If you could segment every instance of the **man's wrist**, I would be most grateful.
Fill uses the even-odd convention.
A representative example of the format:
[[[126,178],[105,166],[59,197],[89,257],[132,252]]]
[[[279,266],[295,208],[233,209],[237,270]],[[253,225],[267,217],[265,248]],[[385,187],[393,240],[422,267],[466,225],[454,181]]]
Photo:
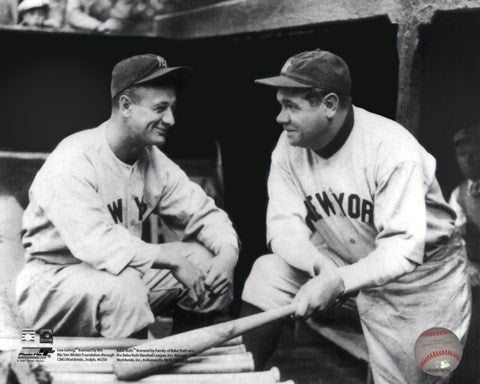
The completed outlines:
[[[354,286],[355,284],[355,279],[350,270],[345,268],[346,267],[339,267],[338,270],[339,276],[342,282],[343,288],[343,293],[341,294],[347,294],[355,290]]]
[[[318,276],[320,273],[328,271],[334,269],[338,269],[338,266],[328,259],[323,256],[318,255],[318,256],[314,258],[313,263],[313,272],[315,276]]]
[[[179,268],[186,259],[178,252],[172,250],[173,243],[166,243],[164,244],[158,244],[152,245],[154,248],[154,267],[158,269],[163,269],[174,270]]]
[[[325,279],[329,281],[335,288],[335,293],[337,297],[339,297],[345,294],[345,285],[340,268],[335,266],[336,267],[330,267],[329,265],[328,269],[324,269],[319,275],[314,277],[316,279]]]
[[[343,277],[341,273],[339,268],[338,267],[335,271],[335,272],[337,275],[339,292],[339,296],[341,296],[345,294],[346,292],[345,282]]]
[[[238,248],[231,244],[223,244],[218,248],[218,253],[217,251],[216,256],[222,255],[222,256],[234,258],[236,260],[238,260],[238,256],[239,252]]]

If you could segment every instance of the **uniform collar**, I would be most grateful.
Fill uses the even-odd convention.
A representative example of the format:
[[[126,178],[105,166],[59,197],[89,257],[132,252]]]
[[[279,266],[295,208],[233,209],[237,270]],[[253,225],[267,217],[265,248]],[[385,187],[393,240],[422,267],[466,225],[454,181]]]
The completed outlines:
[[[474,180],[468,179],[467,182],[467,190],[469,195],[475,198],[480,198],[480,180]]]
[[[354,124],[354,119],[353,106],[351,105],[347,114],[345,121],[340,129],[331,141],[324,148],[315,151],[320,157],[327,159],[331,157],[344,145],[348,138],[353,128]]]

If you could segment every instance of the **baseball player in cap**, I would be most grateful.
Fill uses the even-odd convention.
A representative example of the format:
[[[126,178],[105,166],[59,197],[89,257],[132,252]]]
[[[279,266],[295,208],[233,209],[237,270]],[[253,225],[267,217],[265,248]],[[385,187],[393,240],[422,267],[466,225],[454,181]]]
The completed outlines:
[[[465,240],[469,265],[469,275],[471,283],[473,287],[480,287],[480,125],[477,124],[469,126],[458,131],[454,136],[454,144],[457,161],[465,180],[452,192],[449,203],[454,209],[457,215],[456,224],[460,229]]]
[[[73,134],[62,141],[52,153],[35,178],[30,191],[30,203],[24,214],[22,241],[26,250],[26,266],[17,279],[17,297],[20,309],[28,325],[36,329],[51,328],[56,335],[120,337],[144,334],[146,327],[154,321],[154,315],[174,302],[182,315],[176,319],[202,320],[205,314],[223,308],[231,301],[233,272],[238,256],[238,240],[229,218],[198,185],[190,181],[182,170],[162,153],[157,146],[164,144],[167,131],[174,125],[174,112],[176,104],[175,87],[190,77],[191,71],[188,67],[168,67],[164,58],[151,54],[128,57],[113,68],[111,87],[112,107],[111,117],[98,127]],[[184,228],[184,241],[162,244],[148,244],[140,239],[142,224],[153,213],[159,214],[171,226]]]
[[[244,287],[242,316],[296,302],[296,317],[307,317],[318,311],[326,311],[346,296],[356,295],[355,300],[367,345],[375,384],[435,382],[438,378],[423,373],[414,358],[414,344],[420,333],[434,326],[449,328],[464,342],[470,319],[471,304],[469,287],[467,283],[465,252],[454,224],[455,213],[445,202],[435,175],[435,161],[408,131],[393,121],[352,105],[350,73],[346,63],[339,57],[327,51],[317,50],[298,54],[288,60],[277,77],[257,80],[257,83],[274,87],[281,109],[276,120],[284,129],[273,152],[268,184],[267,239],[272,254],[261,257],[256,261]],[[245,336],[245,344],[254,354],[260,368],[267,360],[277,339],[281,324],[277,322]]]
[[[457,214],[456,223],[465,242],[468,260],[467,264],[468,276],[472,291],[472,311],[471,326],[469,331],[468,338],[464,353],[465,357],[462,362],[458,376],[462,379],[462,373],[471,382],[478,382],[480,378],[480,372],[478,368],[478,357],[480,337],[480,211],[480,124],[477,122],[459,130],[455,134],[453,139],[456,157],[461,172],[466,179],[455,188],[450,197],[449,203]]]

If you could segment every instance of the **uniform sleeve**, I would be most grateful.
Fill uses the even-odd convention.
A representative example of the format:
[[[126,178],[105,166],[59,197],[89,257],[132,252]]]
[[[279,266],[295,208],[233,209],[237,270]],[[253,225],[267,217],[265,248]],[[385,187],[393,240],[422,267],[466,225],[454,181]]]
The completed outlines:
[[[268,180],[268,187],[269,201],[267,211],[267,241],[272,251],[284,259],[287,263],[296,268],[306,272],[313,277],[319,272],[315,270],[315,264],[332,263],[331,259],[327,256],[328,251],[325,247],[318,249],[310,240],[312,232],[305,222],[307,211],[301,197],[302,195],[295,185],[293,176],[285,163],[277,160],[277,156],[274,153]]]
[[[428,186],[423,170],[422,164],[415,161],[407,161],[399,164],[379,181],[375,195],[375,225],[378,231],[375,250],[364,258],[353,264],[339,268],[343,278],[346,292],[385,284],[415,269],[417,265],[423,262],[426,231],[426,206],[425,197]]]
[[[82,158],[74,161],[58,162],[49,165],[45,171],[41,170],[42,176],[35,193],[39,198],[46,215],[58,231],[63,241],[74,257],[91,265],[97,269],[109,271],[113,274],[119,274],[125,267],[131,263],[136,266],[141,272],[145,272],[154,261],[149,259],[154,245],[148,244],[133,235],[123,226],[113,223],[105,208],[97,190],[94,168]]]
[[[449,204],[453,209],[456,214],[456,216],[455,225],[460,228],[461,228],[465,225],[467,221],[466,216],[459,202],[459,198],[460,188],[458,187],[456,188],[455,188],[450,197]]]
[[[227,244],[239,249],[239,240],[231,222],[225,212],[216,206],[213,199],[208,196],[199,185],[189,180],[185,172],[172,162],[169,162],[168,169],[164,177],[165,181],[162,195],[159,202],[158,209],[159,213],[167,222],[184,228],[184,239],[195,238],[202,243],[215,254],[219,253],[221,247]]]

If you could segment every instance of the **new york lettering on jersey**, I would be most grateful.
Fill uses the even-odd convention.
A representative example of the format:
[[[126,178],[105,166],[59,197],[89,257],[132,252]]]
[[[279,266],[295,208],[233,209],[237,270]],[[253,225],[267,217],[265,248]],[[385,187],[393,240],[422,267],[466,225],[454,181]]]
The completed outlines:
[[[370,200],[363,199],[356,194],[337,193],[330,191],[322,191],[306,197],[304,204],[307,210],[307,214],[305,219],[306,223],[312,231],[316,231],[313,223],[333,215],[347,216],[353,219],[357,219],[368,225],[373,225],[374,221],[374,205]]]
[[[111,203],[107,204],[107,207],[112,217],[116,224],[123,223],[123,199],[121,198],[111,202]],[[146,212],[148,208],[147,204],[144,201],[143,196],[141,200],[136,196],[134,196],[133,199],[138,210],[138,221],[142,221]]]

